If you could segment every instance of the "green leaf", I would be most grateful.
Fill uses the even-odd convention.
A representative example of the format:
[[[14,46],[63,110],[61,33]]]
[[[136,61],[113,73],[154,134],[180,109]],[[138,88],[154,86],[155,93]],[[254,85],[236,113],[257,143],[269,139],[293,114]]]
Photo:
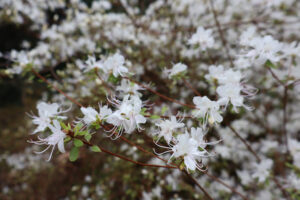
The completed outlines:
[[[69,155],[69,160],[72,162],[76,161],[78,157],[79,153],[79,149],[77,147],[73,147],[70,152]]]
[[[151,114],[150,119],[159,119],[161,117],[158,115],[152,115]]]
[[[91,150],[94,152],[102,152],[100,148],[96,145],[95,145],[91,147]]]
[[[145,115],[147,110],[146,108],[142,108],[140,112],[141,115]]]
[[[279,67],[274,64],[269,60],[267,60],[265,64],[266,66],[271,68],[276,69]]]
[[[167,106],[163,106],[161,112],[162,115],[164,115],[168,109],[168,107]]]
[[[85,134],[84,138],[89,142],[92,136],[92,135],[88,133],[86,134]]]
[[[116,84],[119,80],[119,78],[113,76],[113,74],[111,74],[108,79],[108,82],[110,82],[114,84]]]
[[[65,143],[70,141],[71,139],[70,135],[69,137],[68,135],[64,140]]]
[[[74,140],[74,144],[76,147],[80,147],[83,146],[83,142],[80,140],[75,138]]]
[[[76,135],[83,136],[89,133],[87,130],[86,131],[82,131],[78,132],[78,134]]]
[[[78,133],[83,126],[83,124],[82,123],[78,123],[74,128],[74,132],[75,134],[73,135],[77,136],[78,134]]]
[[[61,126],[64,130],[68,130],[68,128],[65,123],[60,120],[59,122]]]

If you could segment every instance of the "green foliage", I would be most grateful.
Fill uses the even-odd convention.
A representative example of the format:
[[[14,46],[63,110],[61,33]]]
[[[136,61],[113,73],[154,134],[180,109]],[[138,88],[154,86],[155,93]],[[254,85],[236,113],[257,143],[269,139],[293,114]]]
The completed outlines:
[[[91,147],[91,151],[96,152],[102,152],[100,148],[96,145],[94,145]]]
[[[160,116],[158,115],[152,115],[151,114],[150,119],[160,119]]]
[[[78,157],[79,153],[79,148],[75,147],[73,147],[70,152],[69,155],[69,160],[72,162],[76,161]]]
[[[270,67],[271,68],[276,69],[279,67],[277,66],[269,60],[267,60],[265,64],[266,67]]]
[[[76,147],[82,147],[83,146],[83,142],[80,140],[75,138],[74,141],[75,148]]]

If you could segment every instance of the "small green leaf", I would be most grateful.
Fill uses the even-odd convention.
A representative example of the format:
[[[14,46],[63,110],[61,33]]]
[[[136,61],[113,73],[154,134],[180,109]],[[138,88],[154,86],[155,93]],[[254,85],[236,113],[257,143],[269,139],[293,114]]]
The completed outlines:
[[[102,152],[100,148],[96,145],[95,145],[91,147],[91,150],[94,152]]]
[[[88,133],[86,134],[85,134],[84,138],[89,142],[92,136],[92,135]]]
[[[64,122],[60,121],[59,121],[61,126],[64,130],[68,130],[68,128]]]
[[[83,124],[82,123],[78,123],[74,128],[74,135],[77,136],[78,134],[78,133],[83,126]]]
[[[266,66],[274,69],[275,69],[279,67],[277,66],[269,60],[267,60],[265,64]]]
[[[70,141],[71,139],[70,135],[69,137],[68,135],[64,140],[65,143]]]
[[[72,162],[76,161],[78,157],[79,153],[79,149],[77,147],[73,147],[70,152],[69,156],[69,160]]]
[[[108,83],[109,82],[116,84],[119,80],[119,78],[113,76],[113,74],[111,74],[108,79]]]
[[[158,115],[151,115],[150,118],[153,119],[159,119],[161,117]]]
[[[82,141],[78,139],[74,139],[74,144],[76,147],[80,147],[83,146],[83,142]]]
[[[167,106],[163,106],[161,112],[162,115],[164,115],[168,109],[168,107]]]
[[[87,130],[86,131],[82,131],[78,132],[78,134],[76,135],[83,136],[89,133]]]

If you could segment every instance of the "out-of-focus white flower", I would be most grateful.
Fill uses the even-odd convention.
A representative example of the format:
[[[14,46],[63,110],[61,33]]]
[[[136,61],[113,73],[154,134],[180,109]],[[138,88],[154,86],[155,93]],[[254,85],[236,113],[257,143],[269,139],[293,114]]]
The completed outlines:
[[[255,26],[251,26],[246,29],[248,30],[246,30],[241,34],[240,39],[240,44],[246,46],[253,46],[254,44],[253,45],[253,40],[256,36],[256,28]]]
[[[48,145],[48,147],[40,152],[35,152],[39,154],[46,152],[51,146],[52,148],[52,149],[49,157],[47,161],[50,161],[54,150],[56,145],[58,146],[58,150],[62,153],[66,152],[65,151],[64,144],[64,139],[66,136],[66,135],[61,129],[60,123],[56,120],[53,120],[53,125],[50,124],[49,127],[52,133],[51,135],[45,138],[42,138],[38,137],[39,140],[37,141],[30,141],[28,142],[33,143],[39,145]]]
[[[254,166],[254,173],[252,175],[253,178],[258,178],[259,183],[260,182],[264,182],[269,175],[273,164],[273,161],[271,159],[268,159],[264,160],[259,163],[255,163]]]
[[[134,96],[126,95],[123,99],[123,101],[121,102],[115,99],[110,102],[113,104],[119,109],[115,111],[107,118],[107,122],[114,125],[114,127],[113,131],[120,127],[118,136],[120,135],[123,129],[124,129],[126,133],[132,133],[137,126],[138,130],[141,129],[140,124],[142,124],[146,123],[146,118],[142,115],[140,114],[142,106],[142,102],[138,96]]]
[[[205,75],[205,78],[209,80],[212,79],[218,79],[223,76],[224,72],[224,68],[223,65],[211,65],[210,67],[209,65],[208,71],[209,69],[209,73]]]
[[[166,69],[165,68],[164,73],[166,73],[170,79],[171,78],[174,76],[179,75],[177,74],[182,73],[186,71],[187,67],[185,64],[181,63],[176,63],[178,64],[173,65],[172,69]]]
[[[116,77],[121,76],[125,76],[126,73],[128,73],[128,69],[124,66],[125,62],[125,60],[123,56],[118,53],[113,54],[115,55],[109,57],[103,62],[104,70],[107,74],[111,73]]]
[[[234,106],[234,109],[236,109],[236,107],[240,107],[244,105],[243,102],[243,96],[240,94],[241,90],[241,86],[238,84],[225,84],[227,85],[222,85],[217,88],[217,92],[220,97],[219,101],[217,102],[221,105],[225,105],[225,107],[227,106],[230,101],[233,106]]]
[[[154,124],[160,128],[160,131],[158,132],[159,138],[164,137],[164,138],[168,144],[172,141],[173,136],[173,132],[177,129],[179,128],[183,128],[185,126],[184,123],[180,123],[183,121],[181,120],[177,121],[176,116],[171,116],[170,119],[159,121],[161,122]]]
[[[283,50],[283,44],[276,40],[271,36],[268,35],[263,37],[255,37],[250,44],[253,48],[253,49],[248,52],[245,56],[251,59],[251,60],[255,60],[260,64],[264,64],[268,59],[272,62],[278,62],[281,58],[282,56],[278,53]]]
[[[24,67],[32,62],[31,58],[28,56],[28,52],[23,51],[19,51],[19,52],[15,50],[12,50],[10,56],[11,58],[15,63],[12,68],[9,69],[10,72],[14,74],[19,74],[23,71]]]
[[[195,45],[199,44],[199,45],[202,50],[206,50],[207,48],[211,48],[213,47],[215,42],[213,37],[212,36],[212,30],[210,29],[205,30],[203,27],[198,27],[196,33],[192,35],[192,37],[188,40],[188,44]]]
[[[97,68],[103,70],[104,68],[103,63],[100,61],[96,61],[96,58],[93,56],[88,56],[88,59],[85,61],[86,67],[85,71],[89,71],[94,69]]]
[[[250,173],[244,170],[242,171],[238,170],[237,173],[239,177],[241,180],[242,184],[246,186],[251,182],[252,182],[253,178],[252,180]]]
[[[126,96],[127,94],[141,96],[141,93],[137,92],[140,90],[143,90],[143,88],[139,86],[139,85],[132,82],[126,79],[122,79],[121,84],[122,85],[117,86],[116,89],[118,91],[122,91]]]
[[[211,101],[207,96],[201,97],[197,96],[193,98],[193,103],[195,104],[197,109],[193,111],[193,115],[196,117],[200,117],[204,118],[205,123],[206,123],[208,117],[209,122],[213,123],[216,122],[220,123],[223,119],[224,118],[220,115],[219,110],[220,106],[218,102],[214,101]]]
[[[202,128],[198,127],[196,128],[192,127],[191,130],[191,137],[196,141],[197,141],[198,146],[202,148],[203,150],[207,145],[208,144],[204,141],[204,137],[206,133],[204,132]]]
[[[37,104],[37,107],[39,116],[36,116],[30,115],[33,119],[33,124],[38,125],[38,127],[34,130],[33,134],[43,131],[50,125],[52,118],[56,117],[61,119],[65,119],[67,117],[61,116],[58,115],[62,113],[69,111],[68,110],[64,111],[59,110],[59,108],[60,106],[56,103],[49,104],[44,102],[41,102]]]
[[[219,85],[220,84],[239,84],[242,78],[242,75],[240,71],[234,71],[231,69],[225,71],[223,71],[225,72],[221,75],[217,77]]]

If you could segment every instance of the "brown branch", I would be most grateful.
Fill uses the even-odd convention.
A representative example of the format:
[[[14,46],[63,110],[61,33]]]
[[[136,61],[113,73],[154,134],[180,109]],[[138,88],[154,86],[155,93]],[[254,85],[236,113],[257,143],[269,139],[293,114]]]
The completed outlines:
[[[254,155],[258,162],[262,161],[261,160],[254,150],[252,148],[243,137],[241,137],[237,131],[230,125],[227,126],[232,130],[232,131],[244,144],[249,151]]]
[[[72,102],[81,107],[83,107],[83,105],[79,103],[79,102],[74,99],[70,97],[65,93],[61,90],[52,84],[43,76],[39,73],[33,69],[32,68],[32,72],[38,77],[46,83],[52,87],[56,90],[63,95]]]
[[[216,25],[222,42],[225,49],[225,52],[230,62],[232,68],[233,66],[234,68],[234,65],[231,57],[229,53],[229,49],[227,45],[227,43],[222,30],[219,22],[216,10],[215,11],[213,0],[209,0],[211,7],[211,8],[215,22]]]
[[[182,79],[185,85],[193,91],[195,95],[200,96],[202,95],[187,81],[185,80],[187,79],[183,78]]]
[[[236,190],[232,187],[230,186],[226,183],[220,179],[206,172],[204,172],[205,174],[214,180],[218,182],[232,191],[237,194],[245,200],[248,200],[248,198]]]
[[[191,105],[189,104],[183,103],[177,100],[166,96],[152,89],[147,86],[143,85],[145,84],[139,83],[139,82],[132,79],[128,77],[122,77],[129,80],[130,80],[130,81],[135,83],[151,92],[159,96],[164,99],[178,104],[184,106],[194,109],[197,108],[193,105]]]

